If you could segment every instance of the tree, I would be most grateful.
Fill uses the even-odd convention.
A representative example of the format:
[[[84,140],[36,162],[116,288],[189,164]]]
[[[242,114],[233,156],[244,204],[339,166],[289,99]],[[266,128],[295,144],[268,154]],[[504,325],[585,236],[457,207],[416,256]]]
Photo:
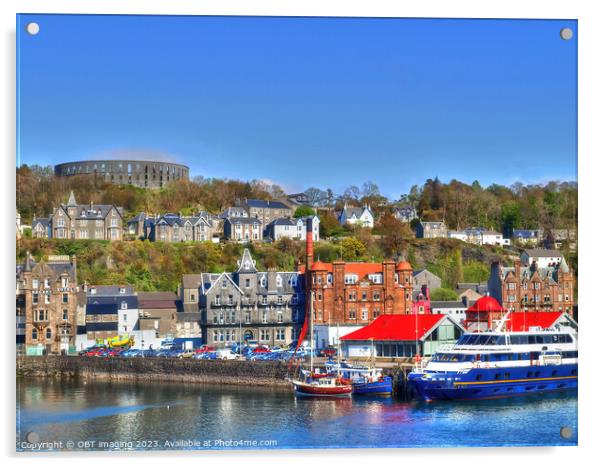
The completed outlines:
[[[296,209],[294,213],[294,217],[297,218],[306,217],[315,215],[315,210],[310,206],[306,205],[302,205]]]
[[[322,213],[319,215],[320,223],[320,237],[326,238],[341,235],[344,231],[337,218],[333,215],[329,213],[323,214]]]
[[[310,206],[318,207],[325,206],[327,202],[327,198],[328,196],[327,192],[315,187],[310,187],[303,192],[307,197]]]
[[[447,288],[437,288],[430,291],[430,299],[434,301],[457,301],[458,297],[454,290]]]
[[[359,259],[365,254],[366,250],[366,246],[360,241],[354,237],[345,237],[341,242],[342,254],[343,260],[348,261],[354,261]]]
[[[387,257],[394,257],[403,253],[407,248],[408,240],[412,239],[414,235],[407,223],[403,223],[398,220],[391,214],[387,212],[380,220],[377,224],[375,229],[381,234],[383,254]]]

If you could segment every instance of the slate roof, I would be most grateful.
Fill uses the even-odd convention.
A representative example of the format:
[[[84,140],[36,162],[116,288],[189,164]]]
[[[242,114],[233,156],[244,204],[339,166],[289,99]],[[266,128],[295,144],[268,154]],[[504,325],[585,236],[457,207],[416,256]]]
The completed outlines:
[[[298,222],[291,219],[285,218],[278,218],[269,223],[268,226],[297,226]]]
[[[34,230],[39,223],[41,225],[45,228],[43,229],[47,229],[50,224],[50,218],[37,218],[33,220],[32,225],[32,227]]]
[[[261,224],[260,220],[256,218],[244,217],[231,217],[226,219],[226,220],[232,224],[238,224],[236,223],[245,224]]]
[[[537,230],[514,230],[513,233],[513,238],[530,239],[535,239],[539,236],[539,231]]]
[[[467,306],[461,301],[431,301],[430,303],[431,309],[450,309],[463,308],[467,308]]]
[[[280,201],[252,199],[248,199],[245,203],[250,207],[260,208],[279,209],[286,209],[291,210],[289,206]]]
[[[88,296],[131,296],[135,294],[135,292],[132,286],[126,285],[121,286],[117,285],[89,285],[87,293]],[[125,293],[120,293],[121,288],[125,289]],[[95,293],[92,293],[92,289],[96,289]]]

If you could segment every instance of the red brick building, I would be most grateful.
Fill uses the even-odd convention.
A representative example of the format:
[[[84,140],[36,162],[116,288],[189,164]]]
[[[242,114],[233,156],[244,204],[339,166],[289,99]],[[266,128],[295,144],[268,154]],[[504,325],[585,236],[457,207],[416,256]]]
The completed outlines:
[[[498,262],[494,262],[491,267],[491,273],[488,285],[490,295],[498,301],[504,309],[527,312],[547,311],[556,312],[565,312],[572,316],[574,301],[573,297],[574,291],[574,275],[563,258],[560,262],[551,264],[547,267],[538,267],[536,262],[526,265],[516,261],[513,267],[504,267]]]
[[[308,231],[306,247],[306,263],[310,267],[300,266],[299,271],[305,274],[305,280],[307,296],[307,310],[313,291],[314,324],[367,325],[381,315],[402,314],[412,313],[412,266],[404,261],[397,263],[391,260],[386,260],[381,263],[359,263],[336,261],[331,263],[313,262],[313,241],[310,230],[310,222],[308,222]]]

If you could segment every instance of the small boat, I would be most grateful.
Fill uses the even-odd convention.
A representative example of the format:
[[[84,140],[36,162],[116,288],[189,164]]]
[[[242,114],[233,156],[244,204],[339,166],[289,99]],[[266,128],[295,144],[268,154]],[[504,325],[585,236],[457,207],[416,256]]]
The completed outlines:
[[[353,394],[360,395],[370,395],[391,396],[393,389],[393,381],[391,376],[383,376],[381,368],[372,368],[356,366],[356,367],[343,363],[339,365],[331,364],[327,366],[327,370],[333,373],[336,371],[341,374],[343,379],[350,380],[353,388]]]
[[[345,379],[338,373],[321,372],[318,370],[314,370],[313,356],[314,352],[313,344],[314,340],[313,313],[313,293],[312,291],[310,302],[310,315],[309,324],[311,325],[310,352],[310,371],[301,369],[299,372],[300,376],[299,379],[290,379],[296,396],[347,397],[351,396],[353,389],[350,381]],[[302,329],[297,347],[299,346],[305,335],[307,328],[308,321],[306,320]]]
[[[302,377],[300,379],[291,381],[293,385],[296,395],[301,396],[317,396],[340,397],[350,397],[354,389],[349,381],[344,379],[333,374],[316,374],[301,370]]]

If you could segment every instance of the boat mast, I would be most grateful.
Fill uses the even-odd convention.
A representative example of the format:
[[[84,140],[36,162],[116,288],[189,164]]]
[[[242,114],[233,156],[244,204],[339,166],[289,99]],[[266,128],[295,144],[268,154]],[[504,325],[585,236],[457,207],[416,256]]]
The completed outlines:
[[[313,307],[314,293],[312,290],[310,293],[310,327],[311,325],[310,332],[310,373],[313,373],[313,361],[314,341],[314,328],[313,321],[314,311]]]

